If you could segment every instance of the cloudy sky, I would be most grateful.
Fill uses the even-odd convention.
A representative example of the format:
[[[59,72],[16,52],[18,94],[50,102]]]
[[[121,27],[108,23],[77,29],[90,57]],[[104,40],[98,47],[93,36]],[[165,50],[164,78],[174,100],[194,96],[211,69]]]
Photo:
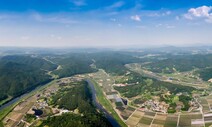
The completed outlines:
[[[40,47],[55,47],[106,46],[139,46],[143,47],[148,46],[171,45],[181,46],[196,45],[212,45],[212,0],[117,0],[38,0],[0,0],[0,46],[25,46],[29,47],[33,46]]]

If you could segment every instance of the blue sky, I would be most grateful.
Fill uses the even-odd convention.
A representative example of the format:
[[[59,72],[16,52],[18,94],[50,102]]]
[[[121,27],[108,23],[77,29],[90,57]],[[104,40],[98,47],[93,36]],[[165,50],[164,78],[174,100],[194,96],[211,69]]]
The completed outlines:
[[[59,47],[104,46],[112,46],[116,47],[123,46],[139,46],[143,47],[148,46],[173,45],[181,46],[198,45],[212,45],[212,1],[210,0],[117,0],[38,0],[0,0],[0,46],[20,46],[53,47]]]

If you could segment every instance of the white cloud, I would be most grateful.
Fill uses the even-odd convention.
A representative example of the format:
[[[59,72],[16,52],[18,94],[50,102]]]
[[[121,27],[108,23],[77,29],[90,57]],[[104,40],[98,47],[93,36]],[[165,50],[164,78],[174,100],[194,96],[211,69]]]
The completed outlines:
[[[164,24],[156,24],[155,27],[159,27],[163,25]]]
[[[71,0],[70,2],[74,4],[76,6],[83,6],[87,5],[84,0]]]
[[[60,36],[58,36],[54,34],[51,34],[50,37],[54,39],[61,40],[63,38]]]
[[[147,26],[141,25],[135,27],[138,28],[143,29],[147,28]]]
[[[191,8],[189,11],[189,12],[192,16],[199,17],[209,17],[210,16],[209,12],[211,11],[212,7],[204,6],[196,8]]]
[[[163,13],[162,12],[162,16],[167,16],[171,14],[171,11],[167,11]]]
[[[122,24],[118,24],[118,27],[122,27]]]
[[[7,14],[0,14],[0,20],[14,20],[19,18],[21,17],[17,15]]]
[[[211,16],[206,19],[204,20],[208,23],[212,23],[212,16]]]
[[[56,36],[53,34],[51,34],[50,37],[53,38]]]
[[[151,17],[160,17],[160,14],[158,13],[149,13],[148,16]]]
[[[212,9],[212,6],[200,6],[202,7],[194,8],[189,9],[187,14],[184,14],[184,18],[185,18],[189,20],[199,19],[203,19],[207,22],[212,23],[212,11],[211,13]]]
[[[118,21],[114,18],[111,18],[110,21],[114,22]]]
[[[124,1],[120,1],[116,2],[111,5],[105,8],[108,9],[113,9],[122,7],[125,3]]]
[[[30,16],[37,21],[42,22],[43,21],[43,17],[39,14],[37,13],[35,13]]]
[[[51,22],[55,23],[68,24],[74,24],[78,22],[67,17],[53,16],[44,16],[38,13],[35,13],[31,15],[31,19],[32,18],[37,21],[40,22]]]
[[[29,40],[31,38],[28,36],[21,36],[21,38],[20,36],[21,40]]]
[[[178,16],[175,17],[176,20],[180,20],[180,17]]]
[[[176,27],[172,25],[166,25],[166,28],[169,29],[174,29]]]
[[[135,21],[141,21],[141,20],[140,16],[136,15],[132,16],[131,15],[131,19]]]
[[[156,24],[155,27],[159,28],[160,27],[161,28],[172,29],[176,28],[176,26],[167,24]]]
[[[151,12],[146,16],[153,17],[158,17],[167,16],[171,15],[172,12],[170,11],[166,11],[164,12]]]
[[[61,40],[62,38],[63,37],[59,36],[58,35],[57,40]]]

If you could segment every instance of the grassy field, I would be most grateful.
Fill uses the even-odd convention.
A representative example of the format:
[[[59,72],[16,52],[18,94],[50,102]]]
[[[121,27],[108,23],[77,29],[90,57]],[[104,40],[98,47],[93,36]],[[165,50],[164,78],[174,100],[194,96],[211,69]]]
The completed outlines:
[[[120,125],[122,127],[127,127],[127,125],[120,119],[118,115],[115,111],[110,103],[105,97],[102,91],[102,90],[98,84],[93,80],[91,80],[94,85],[94,86],[96,90],[96,92],[97,98],[99,102],[107,111],[111,113],[111,114],[114,118]]]

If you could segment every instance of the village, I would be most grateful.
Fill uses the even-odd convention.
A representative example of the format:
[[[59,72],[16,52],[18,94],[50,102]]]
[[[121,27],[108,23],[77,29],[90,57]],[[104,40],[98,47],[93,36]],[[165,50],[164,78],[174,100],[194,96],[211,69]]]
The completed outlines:
[[[59,88],[59,87],[63,87],[70,83],[79,81],[83,80],[81,76],[73,76],[75,77],[65,78],[61,79],[54,82],[51,85],[44,89],[40,91],[37,91],[36,94],[26,99],[21,102],[4,118],[3,122],[6,127],[17,127],[15,126],[21,127],[38,126],[42,123],[41,122],[40,120],[45,119],[50,116],[56,116],[61,115],[64,113],[72,112],[77,114],[78,112],[77,110],[73,111],[70,111],[66,109],[62,109],[55,107],[54,107],[50,104],[49,103],[49,99],[50,101],[52,95],[58,92]]]

